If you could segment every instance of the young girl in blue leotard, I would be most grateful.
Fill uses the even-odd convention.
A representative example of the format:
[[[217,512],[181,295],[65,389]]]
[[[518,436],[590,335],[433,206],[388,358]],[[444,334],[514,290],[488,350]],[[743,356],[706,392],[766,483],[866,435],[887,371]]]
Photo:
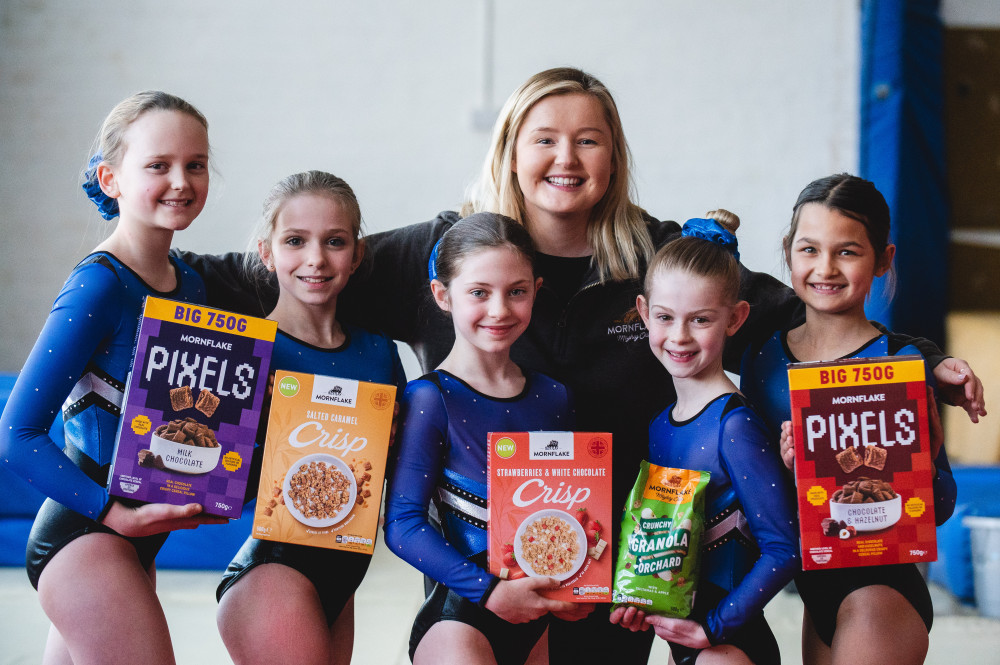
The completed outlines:
[[[918,349],[872,326],[863,309],[874,279],[889,272],[896,247],[889,242],[890,210],[873,183],[844,173],[813,181],[800,193],[783,246],[793,288],[806,307],[806,323],[775,334],[761,346],[750,348],[745,354],[741,372],[742,389],[762,413],[776,440],[783,429],[781,454],[790,469],[795,455],[790,442],[790,411],[786,363],[919,353]],[[933,611],[927,587],[915,564],[802,572],[795,581],[805,606],[802,638],[803,660],[807,663],[922,663],[926,654]],[[940,526],[954,511],[956,489],[938,426],[933,440],[935,517]],[[936,407],[932,407],[932,423],[936,423]]]
[[[279,301],[268,317],[279,324],[271,365],[276,369],[313,373],[402,386],[406,382],[394,343],[384,336],[337,321],[337,297],[363,258],[364,243],[360,237],[361,217],[358,201],[347,183],[330,173],[311,171],[286,177],[274,187],[264,203],[262,220],[252,239],[257,251],[248,254],[250,271],[260,274],[275,273],[279,288]],[[237,664],[288,662],[324,665],[351,662],[354,627],[353,596],[367,570],[371,555],[248,538],[229,566],[218,590],[220,631],[231,656]],[[265,422],[258,440],[264,441]]]
[[[658,251],[647,272],[644,294],[637,297],[637,306],[649,332],[650,349],[672,376],[678,400],[653,419],[649,427],[649,460],[656,465],[710,471],[706,502],[706,531],[700,553],[700,576],[693,610],[687,619],[646,616],[658,636],[669,641],[673,658],[678,665],[709,662],[773,664],[780,661],[777,643],[763,616],[763,607],[792,577],[799,566],[794,519],[794,504],[789,484],[777,456],[777,441],[769,441],[764,426],[722,368],[723,345],[745,321],[750,305],[738,299],[740,281],[735,236],[714,219],[694,219],[684,224],[683,237]],[[738,218],[724,210],[708,214],[736,229]],[[636,620],[618,609],[611,617],[624,623]]]
[[[403,400],[396,469],[387,492],[385,535],[389,548],[436,582],[414,623],[409,650],[414,663],[523,663],[546,626],[549,612],[570,620],[585,616],[594,606],[547,599],[539,592],[559,585],[551,577],[502,580],[487,572],[486,519],[487,433],[493,431],[568,430],[573,427],[573,414],[565,386],[542,374],[523,370],[510,359],[510,346],[527,328],[540,279],[535,275],[532,241],[524,228],[506,216],[478,212],[457,223],[440,240],[430,258],[431,286],[436,304],[451,316],[456,334],[454,346],[436,370],[408,384]],[[438,515],[434,524],[427,510],[432,501]]]
[[[48,496],[36,518],[27,547],[27,569],[43,608],[52,624],[43,662],[173,664],[174,659],[166,622],[155,591],[154,558],[170,530],[226,520],[202,515],[200,505],[136,504],[108,496],[106,485],[143,299],[149,295],[204,304],[203,280],[181,262],[167,256],[174,232],[187,228],[204,208],[209,184],[207,120],[194,106],[167,93],[148,91],[131,96],[112,109],[101,129],[84,188],[105,219],[119,218],[112,234],[75,268],[62,289],[11,394],[0,425],[0,461]],[[49,429],[60,408],[64,422],[65,449],[50,438]]]

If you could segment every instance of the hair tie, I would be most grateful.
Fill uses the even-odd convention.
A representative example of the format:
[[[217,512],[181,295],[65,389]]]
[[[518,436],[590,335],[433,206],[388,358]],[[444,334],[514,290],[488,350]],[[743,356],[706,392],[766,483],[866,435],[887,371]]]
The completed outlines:
[[[444,236],[442,234],[442,238],[438,239],[433,248],[428,261],[428,270],[429,280],[432,281],[438,278],[438,274],[436,265],[440,249]]]
[[[738,243],[735,235],[713,219],[691,218],[685,223],[682,230],[682,236],[699,238],[721,246],[734,256],[737,261],[739,260]]]
[[[98,152],[90,158],[87,169],[84,174],[85,178],[82,188],[92,202],[96,205],[101,216],[106,220],[112,220],[119,215],[119,208],[117,200],[108,196],[101,188],[97,178],[97,167],[103,160],[102,152]]]

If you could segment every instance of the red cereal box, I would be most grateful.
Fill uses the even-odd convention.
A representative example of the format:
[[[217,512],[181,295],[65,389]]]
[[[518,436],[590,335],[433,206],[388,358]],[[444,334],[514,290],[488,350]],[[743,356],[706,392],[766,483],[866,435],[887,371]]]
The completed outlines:
[[[937,558],[932,471],[924,362],[919,356],[898,356],[817,363],[788,364],[788,368],[795,445],[795,463],[803,568],[807,570],[932,561]]]
[[[611,434],[574,432],[489,433],[488,463],[489,571],[503,579],[515,579],[526,576],[556,578],[560,588],[545,592],[548,597],[574,602],[610,602],[614,554],[607,542],[613,517],[611,498]]]

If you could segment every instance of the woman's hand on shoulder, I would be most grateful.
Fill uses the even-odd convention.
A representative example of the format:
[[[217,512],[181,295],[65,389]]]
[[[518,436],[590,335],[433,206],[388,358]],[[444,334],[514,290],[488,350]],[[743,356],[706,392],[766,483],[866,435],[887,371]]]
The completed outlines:
[[[147,504],[134,508],[128,507],[112,499],[112,505],[101,522],[121,535],[129,537],[142,537],[182,529],[193,529],[204,524],[224,524],[228,522],[228,518],[205,514],[200,504],[177,505],[158,503]]]
[[[971,367],[965,360],[949,357],[940,362],[932,371],[938,384],[938,390],[943,400],[950,404],[964,408],[973,423],[978,423],[979,418],[988,415],[985,406],[983,382],[976,376]]]
[[[653,628],[657,636],[665,640],[695,649],[702,649],[712,646],[702,625],[692,620],[671,618],[655,615],[648,615],[645,619]]]
[[[509,623],[525,623],[541,617],[547,613],[552,612],[563,618],[576,617],[572,620],[582,618],[586,613],[577,616],[578,610],[572,602],[553,600],[542,595],[543,591],[556,589],[560,584],[551,577],[526,577],[515,580],[503,580],[498,583],[487,600],[484,607]]]

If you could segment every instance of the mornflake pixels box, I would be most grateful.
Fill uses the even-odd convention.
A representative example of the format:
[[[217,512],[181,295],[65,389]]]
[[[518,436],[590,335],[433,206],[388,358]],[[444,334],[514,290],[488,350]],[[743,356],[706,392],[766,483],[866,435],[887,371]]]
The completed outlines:
[[[808,570],[930,561],[937,559],[933,480],[924,362],[919,356],[896,356],[858,360],[789,364],[788,370],[795,444],[795,464],[803,569]]]
[[[277,326],[276,322],[158,298],[146,297],[131,374],[128,381],[109,489],[112,495],[146,502],[176,504],[201,503],[206,513],[233,518],[241,514]]]
[[[516,579],[526,576],[555,578],[560,587],[543,593],[546,597],[573,602],[610,602],[615,553],[607,544],[615,516],[611,501],[612,468],[611,463],[611,433],[534,431],[514,433],[490,433],[488,439],[488,539],[489,571],[503,579]]]

